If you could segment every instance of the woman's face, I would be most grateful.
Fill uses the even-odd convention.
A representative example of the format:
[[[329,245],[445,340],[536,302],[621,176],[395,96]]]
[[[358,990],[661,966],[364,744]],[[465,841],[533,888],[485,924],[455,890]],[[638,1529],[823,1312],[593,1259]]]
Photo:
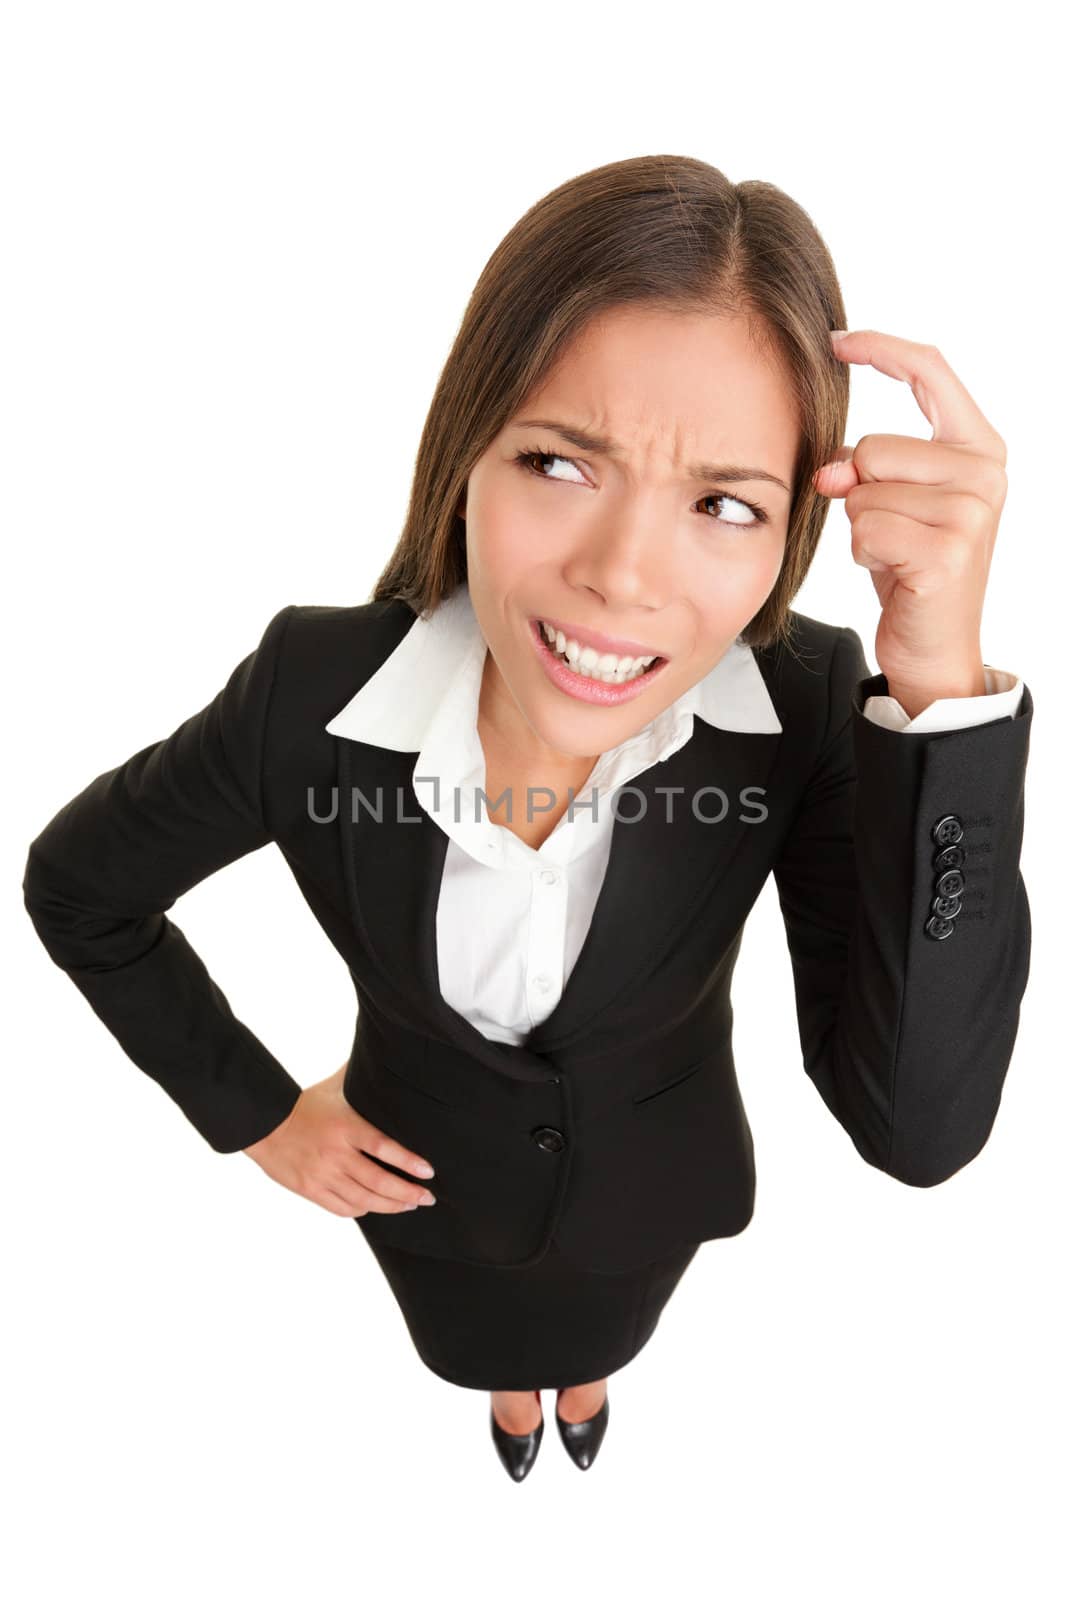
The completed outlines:
[[[801,428],[787,377],[751,340],[748,320],[625,306],[593,321],[477,462],[467,483],[465,504],[469,591],[488,649],[480,712],[521,751],[546,758],[593,757],[637,732],[711,670],[772,591],[783,560]],[[591,663],[610,679],[626,669],[625,656],[666,657],[625,689],[578,673],[540,641],[539,620],[549,620],[570,641],[603,647]],[[562,429],[588,436],[577,444]]]

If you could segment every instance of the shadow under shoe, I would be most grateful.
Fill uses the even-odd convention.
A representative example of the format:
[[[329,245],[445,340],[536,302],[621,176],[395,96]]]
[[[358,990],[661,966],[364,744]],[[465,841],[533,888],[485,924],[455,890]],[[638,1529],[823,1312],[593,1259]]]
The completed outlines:
[[[490,1403],[492,1437],[498,1454],[509,1475],[516,1481],[522,1481],[529,1473],[537,1457],[544,1431],[544,1416],[535,1430],[519,1435],[509,1433],[500,1426]],[[536,1390],[539,1405],[541,1400],[541,1390]]]
[[[609,1412],[609,1399],[606,1394],[601,1407],[591,1418],[578,1422],[567,1422],[559,1414],[559,1397],[557,1393],[556,1410],[556,1420],[559,1433],[568,1454],[578,1467],[584,1470],[591,1466],[601,1445],[607,1427]]]

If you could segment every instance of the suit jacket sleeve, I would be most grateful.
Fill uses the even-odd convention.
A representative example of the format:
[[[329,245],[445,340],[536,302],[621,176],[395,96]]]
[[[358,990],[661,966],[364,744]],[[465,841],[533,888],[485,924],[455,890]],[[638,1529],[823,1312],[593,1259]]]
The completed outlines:
[[[884,674],[871,675],[858,634],[844,627],[830,659],[828,733],[774,872],[791,958],[804,1069],[865,1160],[902,1182],[922,1188],[943,1182],[975,1157],[990,1136],[1014,1044],[1029,971],[1031,923],[1020,863],[1032,697],[1024,685],[1017,715],[948,731],[902,734],[863,715],[865,701],[888,690]],[[928,931],[940,872],[935,827],[947,817],[959,818],[963,884],[950,936],[937,938]]]
[[[178,926],[165,915],[180,895],[223,866],[270,842],[260,780],[274,676],[292,605],[272,618],[257,648],[240,663],[215,698],[168,736],[96,778],[62,808],[30,845],[23,882],[25,907],[52,961],[67,974],[130,1058],[166,1091],[215,1151],[234,1153],[264,1137],[289,1115],[301,1093],[300,1085],[239,1019]]]

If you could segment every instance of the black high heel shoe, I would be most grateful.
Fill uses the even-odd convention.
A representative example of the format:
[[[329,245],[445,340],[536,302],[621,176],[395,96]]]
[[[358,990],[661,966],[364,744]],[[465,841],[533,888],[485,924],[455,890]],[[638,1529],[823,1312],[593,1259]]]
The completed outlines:
[[[601,1407],[591,1418],[578,1422],[566,1422],[559,1414],[559,1390],[556,1402],[556,1422],[563,1443],[571,1459],[583,1470],[591,1466],[601,1445],[608,1422],[609,1410],[609,1400],[606,1393]]]
[[[512,1478],[517,1481],[523,1480],[529,1473],[537,1457],[544,1431],[544,1416],[535,1430],[519,1435],[508,1433],[498,1423],[491,1403],[491,1433],[499,1457]],[[541,1402],[541,1391],[537,1389],[538,1404]]]

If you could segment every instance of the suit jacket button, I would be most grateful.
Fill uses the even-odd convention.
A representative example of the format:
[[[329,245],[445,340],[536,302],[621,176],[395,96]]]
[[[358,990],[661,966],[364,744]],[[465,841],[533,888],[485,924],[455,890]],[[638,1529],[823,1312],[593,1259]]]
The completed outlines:
[[[948,920],[958,915],[961,905],[961,898],[958,894],[954,896],[936,896],[932,902],[931,909],[936,917]]]
[[[963,874],[957,870],[951,869],[941,874],[935,881],[934,888],[937,894],[950,897],[957,897],[961,892],[965,882]]]
[[[955,925],[953,921],[934,915],[929,918],[924,926],[924,930],[929,937],[939,940],[945,939],[953,934]]]
[[[939,871],[944,871],[951,868],[958,868],[963,866],[967,853],[961,845],[950,845],[941,850],[934,856],[933,863],[934,868]]]
[[[556,1154],[565,1147],[565,1139],[560,1130],[550,1126],[543,1126],[533,1130],[531,1135],[540,1148]]]
[[[940,845],[955,844],[963,837],[963,830],[958,816],[954,814],[947,814],[937,822],[932,830],[932,836],[935,842]]]

